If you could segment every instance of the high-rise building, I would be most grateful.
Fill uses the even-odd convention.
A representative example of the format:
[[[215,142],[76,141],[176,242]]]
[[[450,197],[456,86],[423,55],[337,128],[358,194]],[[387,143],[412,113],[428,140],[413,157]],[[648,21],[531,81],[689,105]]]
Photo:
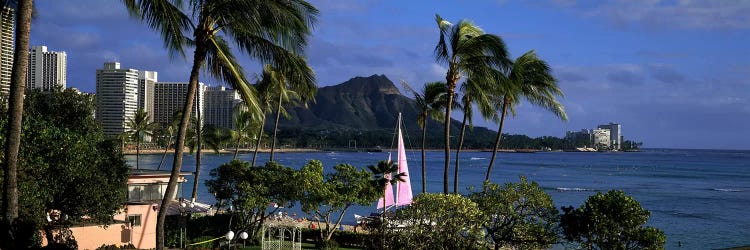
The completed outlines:
[[[610,149],[611,143],[610,136],[611,134],[609,129],[598,128],[593,130],[593,139],[594,147],[598,149],[603,149],[607,150]]]
[[[126,125],[128,120],[133,118],[138,107],[138,70],[132,69],[120,69],[120,62],[106,62],[103,69],[97,69],[96,74],[96,119],[101,123],[104,134],[111,136],[116,136],[129,130]]]
[[[241,102],[239,94],[236,90],[228,89],[223,86],[218,86],[216,87],[207,87],[205,92],[204,113],[204,120],[205,124],[230,129],[234,129],[233,114],[235,106]]]
[[[65,52],[48,51],[46,46],[35,46],[30,48],[26,84],[27,88],[36,89],[40,89],[43,91],[49,91],[58,87],[66,88],[66,69],[67,57]]]
[[[15,6],[18,1],[7,1],[8,5],[0,10],[0,103],[6,103],[9,95],[10,84],[12,69],[14,49],[14,40]]]
[[[619,124],[614,123],[610,123],[606,125],[599,125],[598,128],[601,129],[606,129],[610,130],[610,136],[609,141],[610,141],[609,145],[615,150],[620,150],[621,148],[622,140],[621,125]]]
[[[573,146],[578,147],[582,146],[584,147],[588,147],[592,145],[593,137],[593,133],[588,129],[583,129],[580,131],[567,131],[565,139],[567,140],[573,144]]]
[[[149,114],[149,122],[153,122],[154,118],[154,89],[155,85],[158,80],[158,72],[152,71],[139,71],[138,74],[138,108],[143,110]]]
[[[153,112],[154,122],[158,123],[163,127],[172,122],[174,118],[175,113],[183,110],[188,90],[188,82],[157,82],[154,86],[154,114]],[[199,83],[198,90],[195,97],[191,116],[195,117],[198,109],[204,110],[204,97],[205,87],[204,83]]]

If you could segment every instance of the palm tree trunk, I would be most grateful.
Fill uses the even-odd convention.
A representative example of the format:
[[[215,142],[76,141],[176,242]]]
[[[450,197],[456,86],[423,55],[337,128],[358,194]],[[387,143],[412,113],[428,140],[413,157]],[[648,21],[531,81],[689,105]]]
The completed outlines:
[[[459,156],[460,152],[463,145],[464,139],[465,128],[466,128],[467,115],[465,112],[464,115],[461,128],[460,135],[459,143],[456,152],[455,166],[454,175],[454,188],[453,193],[457,193],[458,182],[459,170],[459,161],[460,163]]]
[[[18,158],[20,146],[23,109],[23,103],[26,81],[28,58],[29,42],[32,5],[33,0],[22,0],[18,2],[18,10],[14,56],[10,87],[9,99],[8,122],[6,133],[5,150],[5,157],[3,167],[2,224],[2,238],[0,238],[0,248],[11,249],[15,248],[14,243],[16,240],[11,225],[15,224],[18,217],[18,188],[17,184]]]
[[[485,184],[482,191],[486,192],[486,185],[489,183],[491,171],[493,167],[497,152],[499,148],[501,142],[502,136],[502,132],[504,123],[504,119],[507,113],[507,108],[509,101],[507,98],[503,101],[502,110],[502,112],[498,131],[494,148],[493,148],[491,160],[488,167],[485,180]]]
[[[139,169],[139,162],[140,146],[140,139],[138,136],[136,139],[136,157],[136,169]]]
[[[169,138],[166,147],[165,145],[165,150],[163,154],[163,156],[157,168],[157,170],[161,170],[160,169],[166,157],[167,153],[169,149],[169,145],[171,144],[171,134]]]
[[[280,94],[279,93],[279,97],[277,109],[277,114],[274,127],[274,131],[273,138],[271,146],[270,159],[269,161],[273,161],[274,159],[274,153],[276,142],[277,130],[280,116],[280,112],[282,99],[282,95]]]
[[[241,139],[242,138],[241,135],[240,136],[238,132],[238,137],[235,150],[233,158],[233,160],[236,160],[238,155],[239,147],[240,147]]]
[[[194,174],[194,179],[192,192],[191,197],[191,201],[195,202],[197,198],[197,191],[199,180],[201,164],[202,150],[202,138],[203,126],[201,118],[201,112],[200,108],[196,103],[197,110],[196,108],[197,118],[197,141],[196,164],[196,168]]]
[[[423,129],[422,146],[422,170],[422,193],[426,193],[426,135],[427,119],[425,116],[424,123],[422,129]]]
[[[447,194],[449,193],[449,176],[450,154],[450,130],[451,112],[453,100],[454,91],[455,87],[455,81],[449,81],[448,93],[448,100],[446,106],[445,120],[444,121],[445,127],[444,131],[445,139],[445,153],[444,176],[444,193]],[[449,80],[454,80],[453,78]]]
[[[261,145],[261,141],[264,127],[266,119],[264,118],[266,118],[265,114],[262,114],[262,120],[259,127],[259,132],[258,130],[256,145],[252,161],[251,166],[254,167],[256,162],[256,158],[258,154],[260,145]]]
[[[205,46],[201,44],[202,39],[196,39],[198,42],[194,54],[194,59],[189,80],[189,86],[183,111],[183,116],[181,117],[177,137],[172,171],[170,177],[165,193],[158,211],[156,230],[156,250],[163,250],[165,242],[165,232],[164,230],[167,208],[175,195],[177,190],[177,182],[182,165],[186,133],[188,125],[190,122],[190,115],[197,90],[200,67],[204,62],[206,57],[207,52]]]

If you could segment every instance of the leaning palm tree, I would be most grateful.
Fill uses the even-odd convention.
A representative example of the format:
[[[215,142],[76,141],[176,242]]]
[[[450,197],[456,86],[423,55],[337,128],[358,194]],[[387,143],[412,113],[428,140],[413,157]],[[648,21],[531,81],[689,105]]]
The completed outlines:
[[[233,132],[233,136],[236,142],[235,146],[235,150],[233,160],[237,159],[238,154],[241,143],[250,141],[253,137],[256,130],[260,125],[250,112],[243,106],[238,105],[235,110],[233,120],[235,128]]]
[[[556,97],[562,97],[564,92],[557,86],[556,79],[552,76],[550,67],[546,62],[538,58],[533,49],[522,55],[513,62],[510,69],[506,71],[504,75],[500,75],[496,78],[505,83],[496,85],[500,87],[497,100],[501,102],[499,127],[490,162],[486,174],[485,183],[489,182],[497,151],[501,142],[504,122],[508,109],[513,110],[514,106],[519,103],[523,97],[533,105],[539,106],[550,111],[562,120],[567,120],[567,115],[562,104],[557,101]]]
[[[258,102],[252,87],[248,84],[241,67],[233,54],[226,37],[236,44],[236,48],[250,56],[263,62],[284,65],[295,65],[304,64],[293,54],[302,53],[312,26],[316,21],[318,10],[304,0],[272,1],[218,0],[214,1],[202,0],[183,1],[179,0],[122,0],[132,16],[144,21],[149,27],[161,33],[162,38],[171,55],[180,55],[184,57],[188,46],[194,47],[194,51],[188,89],[178,132],[172,171],[165,193],[157,218],[156,239],[156,248],[160,250],[164,248],[164,224],[167,208],[171,200],[176,194],[176,186],[182,164],[185,139],[199,80],[199,74],[202,67],[212,76],[227,83],[239,92],[249,108],[255,113],[259,113]]]
[[[465,130],[467,126],[467,121],[470,128],[473,128],[473,105],[477,105],[481,115],[484,119],[489,119],[493,117],[495,113],[493,108],[490,90],[494,81],[484,82],[476,81],[472,79],[468,79],[462,84],[460,88],[463,96],[460,101],[463,113],[463,118],[460,133],[460,137],[456,151],[455,167],[454,171],[453,192],[457,194],[459,176],[460,154],[464,141]]]
[[[279,121],[280,116],[283,114],[288,118],[288,113],[283,108],[283,103],[292,103],[298,99],[306,108],[309,101],[314,101],[314,97],[317,90],[313,70],[305,65],[299,65],[299,67],[275,67],[267,64],[263,71],[269,71],[271,87],[278,96],[276,106],[276,119],[274,125],[274,131],[271,146],[270,161],[274,161],[274,154]]]
[[[422,142],[422,147],[421,151],[422,155],[422,193],[426,193],[426,148],[427,124],[429,119],[439,120],[443,118],[443,109],[446,103],[446,97],[447,89],[444,82],[431,82],[424,85],[421,93],[416,91],[409,86],[406,82],[402,81],[402,85],[407,91],[413,93],[418,108],[420,113],[417,118],[417,123],[423,129]]]
[[[181,112],[179,111],[175,111],[173,115],[173,121],[165,127],[164,126],[163,131],[164,135],[167,139],[164,152],[161,160],[156,170],[160,170],[162,166],[168,152],[176,131],[179,124],[178,124],[181,118]]]
[[[156,129],[157,125],[156,123],[150,121],[151,119],[150,115],[141,108],[136,111],[134,116],[127,119],[126,125],[129,129],[128,133],[131,139],[136,141],[136,169],[139,169],[139,163],[140,147],[141,143],[145,138],[153,135],[153,131]]]
[[[455,89],[459,80],[463,75],[478,81],[492,80],[491,68],[506,68],[509,64],[508,54],[504,42],[498,35],[486,34],[477,26],[466,20],[462,20],[454,25],[436,15],[436,21],[440,31],[440,38],[434,50],[436,61],[447,65],[446,81],[448,98],[445,109],[444,125],[445,147],[444,182],[444,193],[448,193],[450,154],[450,133],[451,111],[453,104]]]
[[[0,227],[8,229],[0,233],[0,248],[12,249],[19,246],[14,246],[14,234],[10,226],[16,223],[18,216],[18,186],[17,181],[19,154],[23,112],[24,96],[28,64],[28,53],[33,4],[33,0],[19,0],[17,3],[15,39],[15,46],[9,91],[8,110],[8,124],[5,133],[5,143],[3,169],[2,212],[2,218],[0,218]],[[11,2],[4,0],[0,2],[0,11],[11,11],[4,8]]]
[[[256,161],[257,157],[261,145],[266,119],[266,114],[272,113],[273,105],[273,101],[275,100],[272,86],[273,86],[272,78],[273,80],[272,72],[264,67],[261,78],[254,86],[257,92],[258,96],[259,104],[261,111],[260,116],[261,120],[259,128],[258,127],[257,138],[255,148],[251,164],[254,168]]]

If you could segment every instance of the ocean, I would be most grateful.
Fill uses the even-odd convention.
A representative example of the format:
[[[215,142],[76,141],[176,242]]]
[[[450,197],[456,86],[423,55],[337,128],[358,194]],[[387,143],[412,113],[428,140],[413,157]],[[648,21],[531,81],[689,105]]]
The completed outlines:
[[[716,249],[750,245],[750,151],[662,149],[647,149],[640,152],[577,153],[571,152],[498,153],[491,180],[496,183],[519,182],[519,176],[526,176],[529,181],[535,181],[551,195],[557,207],[566,206],[579,207],[589,195],[613,189],[619,189],[634,197],[645,208],[652,212],[647,224],[663,230],[667,237],[666,249]],[[281,165],[298,168],[313,158],[322,161],[327,172],[336,164],[345,163],[364,168],[388,157],[388,152],[313,152],[309,153],[277,153],[275,157]],[[491,152],[461,152],[459,192],[466,193],[471,186],[481,189]],[[427,152],[427,192],[443,192],[443,151]],[[421,192],[421,151],[407,151],[412,188],[415,195]],[[215,155],[205,153],[202,159],[201,183],[208,179],[210,170],[232,159],[232,154]],[[353,214],[368,214],[376,209],[374,204],[369,207],[356,207],[347,212],[344,223],[354,223]],[[141,155],[139,164],[143,168],[156,168],[162,155]],[[215,203],[213,197],[202,184],[197,200],[210,204]],[[195,159],[193,155],[185,155],[183,171],[194,171]],[[189,198],[192,185],[192,178],[184,187],[183,195]],[[172,156],[169,154],[162,169],[171,167]],[[130,165],[135,165],[135,154],[125,157]],[[240,154],[239,159],[250,161],[253,154]],[[259,162],[265,162],[269,156],[265,153],[259,155]],[[452,183],[455,153],[451,157],[451,181]],[[290,208],[290,212],[301,213],[298,208]]]

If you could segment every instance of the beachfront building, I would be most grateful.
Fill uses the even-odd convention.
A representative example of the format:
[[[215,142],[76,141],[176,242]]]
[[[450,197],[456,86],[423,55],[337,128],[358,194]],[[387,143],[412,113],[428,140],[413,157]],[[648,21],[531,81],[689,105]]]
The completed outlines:
[[[593,145],[593,135],[592,130],[587,129],[583,129],[579,131],[567,131],[565,139],[572,143],[573,147],[588,147]]]
[[[157,216],[171,172],[167,171],[147,170],[132,170],[127,182],[128,198],[119,213],[113,216],[113,223],[107,226],[95,224],[88,224],[72,225],[70,229],[77,242],[79,249],[96,249],[104,245],[112,245],[121,246],[132,244],[138,249],[152,249],[156,247],[155,233]],[[167,215],[185,215],[195,213],[205,213],[209,211],[210,206],[179,199],[175,195],[167,209]],[[192,174],[188,172],[181,172],[178,181],[178,191],[182,189],[182,183],[186,182],[185,176]],[[42,244],[46,245],[46,237],[42,237]]]
[[[593,144],[596,149],[602,150],[606,150],[610,149],[611,144],[610,143],[610,130],[608,129],[603,129],[597,128],[599,129],[595,129],[592,131],[593,137]]]
[[[154,121],[164,126],[171,123],[173,121],[175,113],[183,110],[188,90],[188,82],[157,82],[154,86],[154,114],[153,112]],[[198,109],[204,110],[204,102],[205,84],[200,81],[192,109],[192,113],[191,115],[195,117]]]
[[[65,52],[48,51],[46,46],[33,46],[29,52],[28,68],[27,72],[26,87],[30,89],[39,89],[43,91],[51,91],[58,87],[66,88],[66,79],[67,57]]]
[[[103,68],[96,71],[96,119],[101,123],[104,134],[110,136],[117,136],[127,131],[126,124],[128,120],[133,118],[138,107],[138,70],[132,69],[120,69],[120,62],[105,62]]]
[[[207,87],[205,91],[204,114],[204,120],[205,124],[223,128],[234,129],[233,114],[234,109],[241,101],[239,94],[236,90],[226,88],[223,86],[218,86],[216,87]]]
[[[144,110],[148,114],[150,119],[149,122],[153,122],[154,106],[154,87],[158,79],[158,72],[152,71],[138,71],[138,108]]]
[[[14,47],[14,35],[15,13],[15,8],[18,2],[12,0],[6,2],[6,6],[2,7],[0,11],[0,102],[2,105],[6,105],[8,100],[11,75],[13,61]]]
[[[612,123],[608,123],[610,124],[602,125],[598,125],[599,130],[600,129],[608,129],[610,132],[610,138],[609,138],[611,149],[615,150],[619,150],[621,149],[622,139],[621,126],[620,124]]]

